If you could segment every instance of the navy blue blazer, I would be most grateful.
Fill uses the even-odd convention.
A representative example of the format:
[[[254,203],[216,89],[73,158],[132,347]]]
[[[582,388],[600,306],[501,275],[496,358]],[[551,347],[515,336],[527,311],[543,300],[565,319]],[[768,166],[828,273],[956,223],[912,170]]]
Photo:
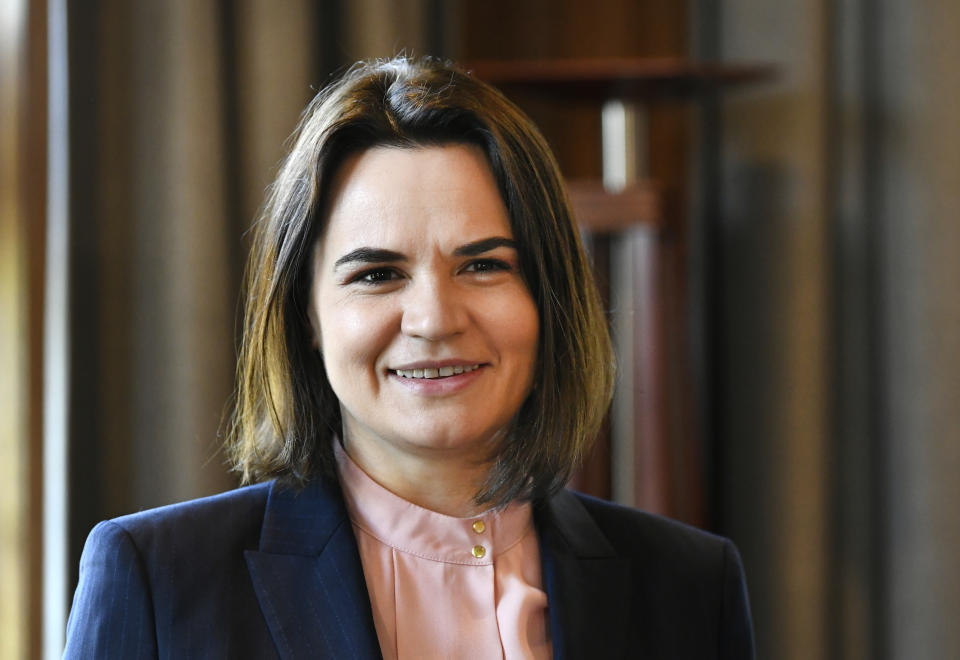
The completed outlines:
[[[79,580],[68,624],[65,658],[380,658],[380,652],[356,542],[338,484],[318,481],[298,493],[267,482],[210,497],[101,522],[91,531],[82,555]],[[728,540],[655,516],[566,491],[534,507],[555,658],[645,658],[742,660],[753,658],[752,627],[742,567],[736,550]]]

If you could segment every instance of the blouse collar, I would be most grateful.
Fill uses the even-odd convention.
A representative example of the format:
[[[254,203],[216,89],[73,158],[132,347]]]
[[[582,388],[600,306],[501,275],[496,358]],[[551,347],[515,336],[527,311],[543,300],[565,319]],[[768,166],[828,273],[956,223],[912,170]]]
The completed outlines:
[[[334,448],[340,480],[348,513],[352,523],[381,542],[399,551],[437,562],[470,565],[489,565],[515,545],[532,529],[532,515],[530,502],[512,502],[505,507],[490,509],[476,516],[465,518],[453,517],[429,510],[407,501],[383,487],[366,474],[345,452],[339,441],[334,441]]]

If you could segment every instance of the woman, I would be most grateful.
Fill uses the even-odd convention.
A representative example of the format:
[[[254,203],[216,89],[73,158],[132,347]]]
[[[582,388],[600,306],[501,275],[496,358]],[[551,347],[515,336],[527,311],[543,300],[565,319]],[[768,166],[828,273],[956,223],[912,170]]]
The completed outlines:
[[[247,272],[244,338],[239,364],[237,401],[228,446],[236,467],[252,487],[100,523],[88,538],[68,630],[67,657],[76,657],[491,658],[750,658],[754,651],[740,558],[729,542],[682,525],[561,490],[609,405],[613,374],[608,332],[556,166],[542,137],[523,114],[492,88],[438,61],[395,60],[357,65],[308,106],[257,228]]]

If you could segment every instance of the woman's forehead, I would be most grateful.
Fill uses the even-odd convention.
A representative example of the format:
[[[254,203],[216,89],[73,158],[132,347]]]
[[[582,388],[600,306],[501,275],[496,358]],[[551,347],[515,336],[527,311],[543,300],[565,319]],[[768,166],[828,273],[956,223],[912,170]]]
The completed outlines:
[[[411,148],[376,147],[349,157],[340,169],[332,187],[322,242],[332,246],[347,243],[368,242],[469,241],[488,236],[512,237],[509,216],[483,152],[476,146],[460,144]]]

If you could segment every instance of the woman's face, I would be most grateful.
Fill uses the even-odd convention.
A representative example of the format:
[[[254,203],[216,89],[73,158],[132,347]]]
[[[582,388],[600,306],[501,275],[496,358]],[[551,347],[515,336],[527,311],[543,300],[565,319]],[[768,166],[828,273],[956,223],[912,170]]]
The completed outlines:
[[[487,457],[493,441],[510,423],[531,389],[536,363],[539,329],[538,310],[522,278],[508,215],[484,155],[474,146],[449,145],[407,149],[384,147],[370,149],[345,161],[334,183],[324,231],[316,247],[310,317],[330,383],[340,402],[347,445],[361,443],[380,454]]]

